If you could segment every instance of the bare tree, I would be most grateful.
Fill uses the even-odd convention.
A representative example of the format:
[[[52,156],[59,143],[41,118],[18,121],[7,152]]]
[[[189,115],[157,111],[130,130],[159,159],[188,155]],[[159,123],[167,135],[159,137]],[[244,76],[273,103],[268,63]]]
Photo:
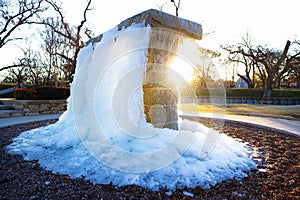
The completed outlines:
[[[202,61],[202,63],[198,64],[197,67],[203,77],[207,78],[212,75],[211,67],[215,65],[214,61],[212,61],[216,58],[220,57],[221,54],[219,52],[204,48],[200,47],[199,49],[200,53],[200,58]]]
[[[30,47],[30,45],[26,45],[28,46],[24,49],[20,49],[23,51],[23,57],[18,59],[18,61],[14,64],[15,66],[14,68],[10,68],[8,71],[8,75],[6,75],[5,80],[7,82],[17,82],[19,86],[23,83],[28,83],[32,84],[39,85],[43,84],[43,76],[45,76],[45,72],[44,67],[41,63],[41,57],[39,53],[38,52],[34,52]]]
[[[29,68],[28,69],[27,63],[28,61],[25,56],[24,58],[17,59],[19,60],[14,64],[16,66],[13,68],[9,68],[7,72],[7,74],[4,79],[3,82],[12,83],[17,83],[19,87],[20,87],[22,83],[26,82]]]
[[[254,80],[255,80],[254,76],[255,72],[255,68],[257,64],[258,63],[244,54],[240,52],[242,52],[244,48],[253,48],[251,43],[251,39],[249,35],[247,34],[245,38],[242,38],[243,43],[239,44],[237,47],[233,45],[222,46],[222,48],[228,52],[229,53],[228,55],[227,62],[232,63],[237,63],[243,65],[245,68],[245,75],[242,75],[238,73],[237,75],[247,83],[249,89],[250,88],[254,88],[255,85]],[[251,74],[252,72],[252,76],[251,78]]]
[[[283,51],[278,50],[266,47],[267,46],[253,46],[245,40],[244,40],[242,44],[238,44],[238,45],[231,49],[227,48],[230,54],[237,55],[241,58],[245,58],[250,61],[247,63],[246,70],[249,62],[253,66],[251,67],[256,67],[259,72],[261,78],[264,83],[264,94],[262,100],[266,101],[270,101],[272,91],[276,83],[280,82],[283,76],[287,74],[289,70],[289,66],[286,63],[288,56],[288,51],[292,42],[287,41],[283,50]]]
[[[78,26],[73,26],[68,23],[67,22],[63,14],[62,8],[53,0],[45,0],[54,10],[58,15],[57,19],[59,23],[58,25],[54,25],[52,20],[48,18],[41,23],[52,29],[60,37],[59,41],[57,41],[59,45],[63,46],[60,51],[56,51],[54,54],[58,56],[65,61],[64,66],[68,67],[64,70],[68,70],[67,80],[72,81],[73,75],[74,74],[77,61],[77,57],[80,49],[84,47],[85,43],[82,38],[83,32],[90,38],[90,30],[85,26],[84,26],[87,21],[87,13],[90,9],[91,3],[92,0],[88,0],[85,8],[83,14],[83,18]]]
[[[191,84],[192,87],[197,90],[202,88],[206,88],[208,83],[212,82],[213,80],[214,73],[211,69],[215,64],[213,60],[216,58],[220,57],[221,54],[218,52],[214,51],[204,48],[199,48],[200,54],[200,58],[202,62],[196,65],[197,69],[194,70],[193,79],[190,84]]]
[[[0,24],[0,35],[1,47],[8,42],[15,39],[22,39],[20,38],[13,38],[12,32],[16,30],[23,24],[34,24],[46,26],[45,30],[41,36],[45,43],[39,53],[31,54],[31,58],[22,57],[14,64],[0,68],[0,71],[15,68],[15,70],[10,70],[9,74],[12,75],[20,69],[25,67],[28,73],[27,80],[32,83],[47,84],[52,84],[57,81],[58,78],[64,77],[63,83],[71,82],[75,70],[77,57],[80,50],[84,46],[87,39],[81,36],[89,38],[93,36],[91,31],[86,27],[87,17],[87,13],[90,9],[91,3],[92,0],[88,0],[83,12],[83,18],[77,26],[72,25],[66,21],[62,7],[57,4],[55,0],[15,0],[18,4],[18,13],[11,10],[10,4],[1,1],[0,5],[3,9],[0,11],[1,15]],[[43,16],[39,13],[47,9],[53,11],[54,15],[49,17]],[[24,65],[26,59],[31,64]],[[44,53],[44,57],[40,55]],[[28,65],[32,68],[28,69]],[[42,49],[44,52],[40,53]],[[2,29],[2,24],[4,28]]]
[[[178,18],[180,6],[181,4],[180,5],[181,1],[182,0],[178,0],[176,4],[175,0],[171,0],[171,1],[173,4],[175,8],[175,13]]]
[[[25,71],[26,67],[22,66],[24,67],[14,68],[12,68],[8,70],[8,75],[6,75],[3,81],[3,82],[10,83],[17,83],[18,87],[21,87],[21,85],[24,81],[26,77],[26,75]]]
[[[10,65],[3,67],[0,68],[0,71],[8,70],[9,69],[18,67],[22,66],[19,64],[14,64]]]
[[[289,77],[290,81],[295,81],[297,85],[298,89],[300,86],[300,42],[298,41],[294,41],[293,43],[295,47],[293,50],[293,55],[288,58],[286,62],[287,67],[288,65],[289,71]]]
[[[34,24],[39,16],[39,13],[44,11],[46,9],[41,6],[43,0],[18,0],[17,2],[16,0],[16,5],[11,3],[8,1],[1,1],[0,4],[0,47],[1,49],[4,45],[13,40],[22,39],[17,37],[13,37],[13,33],[17,31],[19,27],[25,24]]]
[[[287,41],[283,51],[259,47],[258,48],[254,50],[250,50],[248,55],[263,66],[267,74],[267,78],[266,78],[264,94],[262,99],[265,101],[269,101],[271,97],[271,94],[275,84],[279,82],[280,82],[281,78],[287,73],[289,68],[285,63],[290,45],[291,45],[291,41]]]
[[[39,21],[39,14],[47,9],[41,5],[44,0],[17,0],[15,1],[0,1],[0,48],[4,47],[8,43],[12,41],[23,39],[15,34],[19,30],[21,26],[27,25],[34,24]],[[0,71],[7,70],[7,69],[20,67],[20,64],[13,64],[8,66],[0,67]]]
[[[52,83],[50,82],[55,82],[58,84],[57,80],[52,80],[53,78],[57,78],[56,79],[61,77],[61,73],[62,71],[65,75],[63,68],[61,66],[62,64],[60,56],[56,55],[58,51],[59,53],[61,50],[62,52],[65,47],[61,42],[64,38],[59,37],[59,35],[53,30],[55,29],[50,28],[47,26],[45,26],[45,30],[40,33],[41,37],[43,38],[44,42],[42,45],[42,48],[45,52],[45,56],[43,60],[43,63],[46,67],[46,71],[47,75],[45,78],[45,83],[49,85]],[[57,29],[60,25],[60,24],[59,20],[52,18],[48,18],[48,23],[52,24],[53,27],[57,27]]]

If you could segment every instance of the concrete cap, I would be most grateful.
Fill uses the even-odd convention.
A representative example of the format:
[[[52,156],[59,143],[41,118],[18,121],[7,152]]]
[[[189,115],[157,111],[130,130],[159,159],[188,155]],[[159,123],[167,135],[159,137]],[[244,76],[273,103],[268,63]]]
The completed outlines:
[[[202,37],[202,27],[200,24],[184,19],[163,12],[158,10],[152,9],[145,11],[127,19],[121,22],[118,26],[120,30],[124,27],[125,28],[129,26],[134,23],[139,23],[145,20],[145,24],[146,26],[150,25],[150,27],[157,27],[171,29],[175,31],[179,31],[181,33],[186,35],[191,38],[200,40]]]
[[[131,17],[123,21],[119,24],[117,26],[119,31],[123,28],[127,28],[129,26],[134,23],[140,23],[144,21],[145,21],[145,26],[147,26],[159,28],[163,28],[170,29],[174,31],[177,31],[182,34],[193,39],[200,40],[202,39],[202,28],[201,24],[185,19],[177,17],[173,15],[157,10],[153,9],[150,9],[145,11]],[[100,42],[103,36],[103,34],[91,39],[87,42],[87,44]]]

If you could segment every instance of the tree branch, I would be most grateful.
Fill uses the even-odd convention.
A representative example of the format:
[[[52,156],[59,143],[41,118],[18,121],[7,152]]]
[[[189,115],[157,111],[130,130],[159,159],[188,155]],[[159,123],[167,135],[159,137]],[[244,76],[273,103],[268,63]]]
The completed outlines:
[[[80,31],[84,24],[87,20],[87,11],[90,10],[89,7],[91,4],[91,0],[89,0],[87,5],[84,11],[84,18],[81,22],[80,24],[77,28],[77,35],[80,35]]]
[[[16,64],[12,65],[0,68],[0,72],[1,71],[9,69],[23,66],[23,64]]]
[[[3,14],[2,13],[2,17],[6,20],[4,25],[0,32],[0,48],[4,46],[5,44],[14,39],[8,39],[12,33],[13,32],[19,27],[24,24],[28,24],[35,23],[28,20],[32,18],[32,17],[37,16],[38,16],[38,13],[43,11],[46,9],[41,8],[41,4],[42,0],[36,1],[38,2],[31,1],[31,3],[26,4],[25,2],[21,1],[19,1],[19,11],[17,14],[9,16],[8,10],[6,13],[3,11],[1,12],[8,16],[3,16]]]

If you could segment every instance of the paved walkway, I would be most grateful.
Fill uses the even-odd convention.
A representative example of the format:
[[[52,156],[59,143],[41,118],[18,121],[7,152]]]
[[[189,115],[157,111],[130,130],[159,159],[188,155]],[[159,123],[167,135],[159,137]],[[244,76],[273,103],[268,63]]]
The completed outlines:
[[[40,115],[26,116],[16,117],[0,118],[0,128],[7,126],[14,125],[31,122],[35,121],[39,121],[51,119],[57,119],[62,115],[60,114],[46,114],[44,115]]]
[[[252,116],[232,115],[222,115],[206,113],[190,112],[182,112],[184,113],[180,113],[180,115],[189,116],[195,116],[213,118],[219,118],[228,120],[237,121],[254,124],[258,126],[265,126],[271,129],[278,130],[280,130],[287,133],[291,133],[295,134],[300,135],[300,121],[294,120],[277,118],[265,117]],[[40,121],[50,119],[57,119],[59,118],[61,114],[49,114],[47,115],[26,116],[20,117],[0,118],[0,128],[2,127],[19,124],[36,121]]]
[[[186,116],[195,116],[213,118],[219,118],[227,120],[237,121],[247,123],[254,124],[258,126],[264,126],[274,130],[279,130],[287,133],[291,133],[295,134],[300,135],[300,121],[296,120],[288,119],[277,118],[257,116],[253,116],[235,115],[224,115],[207,113],[189,112],[182,112],[181,115]]]

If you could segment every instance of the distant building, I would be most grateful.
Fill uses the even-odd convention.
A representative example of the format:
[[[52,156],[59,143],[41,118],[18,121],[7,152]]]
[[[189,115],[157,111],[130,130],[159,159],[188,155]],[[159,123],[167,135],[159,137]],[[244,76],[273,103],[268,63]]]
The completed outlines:
[[[235,86],[235,88],[248,88],[248,84],[247,83],[244,79],[240,78],[236,81]]]

